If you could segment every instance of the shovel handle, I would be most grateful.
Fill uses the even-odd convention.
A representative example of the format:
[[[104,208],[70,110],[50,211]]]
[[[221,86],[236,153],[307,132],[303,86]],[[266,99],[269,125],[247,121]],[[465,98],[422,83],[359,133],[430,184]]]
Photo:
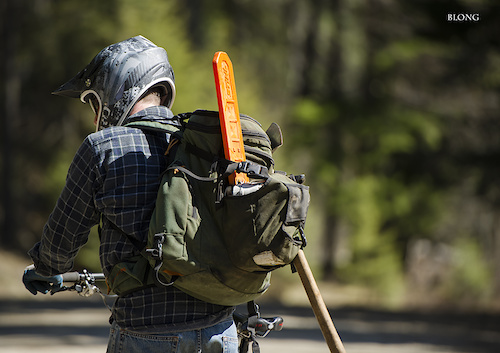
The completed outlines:
[[[326,342],[329,348],[331,353],[346,353],[345,349],[332,320],[310,268],[303,250],[300,250],[293,262],[296,269],[300,277],[305,290]]]

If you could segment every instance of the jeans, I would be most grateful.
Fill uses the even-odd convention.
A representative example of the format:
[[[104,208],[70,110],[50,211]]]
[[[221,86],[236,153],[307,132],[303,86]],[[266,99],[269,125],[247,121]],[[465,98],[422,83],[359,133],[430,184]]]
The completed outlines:
[[[236,327],[232,319],[230,319],[209,327],[197,330],[177,332],[178,333],[151,334],[139,332],[135,332],[121,329],[116,323],[113,323],[110,332],[107,353],[140,353],[144,352],[151,353],[238,353],[238,341]]]

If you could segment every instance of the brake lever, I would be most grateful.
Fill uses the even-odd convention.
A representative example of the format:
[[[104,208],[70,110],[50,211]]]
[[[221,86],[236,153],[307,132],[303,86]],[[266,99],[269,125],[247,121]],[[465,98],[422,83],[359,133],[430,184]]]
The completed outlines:
[[[257,322],[255,328],[256,328],[256,332],[265,332],[266,336],[270,331],[281,331],[283,327],[283,318],[279,317],[276,317],[272,318],[261,318],[257,319]]]
[[[265,337],[272,331],[281,331],[283,327],[283,318],[279,317],[265,318],[254,316],[248,318],[248,327],[254,329],[256,335],[260,337]]]

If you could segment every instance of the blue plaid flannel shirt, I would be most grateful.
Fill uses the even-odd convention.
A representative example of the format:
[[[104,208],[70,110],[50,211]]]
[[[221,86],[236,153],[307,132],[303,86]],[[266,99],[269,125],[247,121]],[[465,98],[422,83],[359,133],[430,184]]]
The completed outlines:
[[[43,275],[53,275],[71,271],[76,253],[87,242],[90,229],[99,223],[101,214],[130,236],[142,241],[147,237],[149,221],[153,210],[160,181],[159,176],[166,167],[166,158],[164,154],[168,145],[169,136],[164,133],[146,132],[130,127],[111,127],[89,135],[83,142],[70,165],[65,186],[44,228],[42,238],[29,252],[39,273]],[[170,331],[172,327],[178,328],[202,327],[230,316],[231,309],[197,300],[171,286],[162,288],[146,288],[118,299],[113,308],[112,317],[121,327],[137,330]],[[100,260],[104,274],[108,275],[115,264],[138,254],[137,250],[125,236],[105,222],[101,233]],[[127,122],[141,119],[178,124],[170,110],[162,106],[148,108],[128,118]]]

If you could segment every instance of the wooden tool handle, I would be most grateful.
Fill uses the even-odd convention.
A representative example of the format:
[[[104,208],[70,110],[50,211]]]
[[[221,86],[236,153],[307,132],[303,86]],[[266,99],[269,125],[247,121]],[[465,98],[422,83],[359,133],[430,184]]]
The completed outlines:
[[[297,256],[294,260],[294,264],[300,277],[321,330],[331,353],[344,353],[346,352],[342,342],[337,332],[327,308],[322,297],[306,258],[303,250],[300,250]]]

